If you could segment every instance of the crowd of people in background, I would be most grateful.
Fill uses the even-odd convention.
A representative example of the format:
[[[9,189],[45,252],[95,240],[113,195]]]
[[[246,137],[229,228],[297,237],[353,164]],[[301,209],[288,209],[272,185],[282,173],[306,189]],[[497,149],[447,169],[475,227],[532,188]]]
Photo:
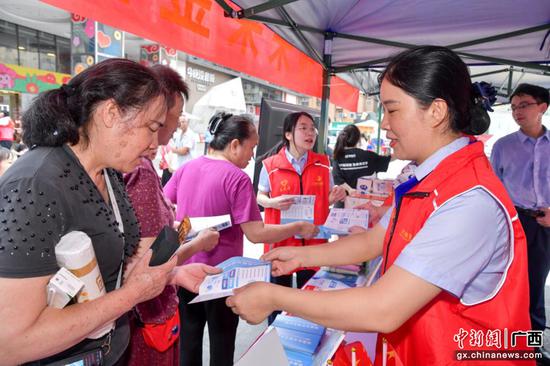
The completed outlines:
[[[10,160],[11,162],[16,158],[22,154],[27,150],[27,146],[22,142],[21,129],[21,122],[19,118],[12,118],[7,110],[2,110],[0,113],[0,147],[10,150],[13,156]],[[1,169],[0,174],[1,176]]]

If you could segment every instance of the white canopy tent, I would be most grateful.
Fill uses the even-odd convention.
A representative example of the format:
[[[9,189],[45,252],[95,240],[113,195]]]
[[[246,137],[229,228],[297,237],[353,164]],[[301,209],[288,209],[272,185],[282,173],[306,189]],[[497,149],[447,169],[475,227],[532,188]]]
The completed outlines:
[[[206,131],[208,122],[213,115],[218,112],[226,112],[234,114],[242,114],[246,113],[246,106],[242,83],[242,79],[238,77],[213,87],[203,96],[196,102],[192,110],[192,115],[197,118],[190,119],[189,123],[192,130],[198,133],[205,133]]]
[[[391,56],[405,49],[421,45],[441,45],[454,49],[469,66],[474,80],[491,82],[497,89],[500,103],[506,103],[511,92],[519,82],[527,82],[550,88],[550,0],[528,0],[521,2],[514,0],[464,0],[460,1],[440,0],[251,0],[216,0],[230,18],[243,18],[263,22],[279,35],[323,66],[324,70],[321,111],[320,140],[326,141],[328,114],[328,98],[330,94],[330,75],[337,75],[354,84],[369,96],[378,94],[377,76]]]

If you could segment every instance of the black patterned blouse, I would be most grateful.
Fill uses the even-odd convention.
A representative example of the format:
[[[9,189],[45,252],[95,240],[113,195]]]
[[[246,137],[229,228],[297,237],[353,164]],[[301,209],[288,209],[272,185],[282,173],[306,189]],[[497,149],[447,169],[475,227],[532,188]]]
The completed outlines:
[[[99,267],[107,291],[111,291],[115,288],[123,250],[126,258],[134,254],[140,239],[139,228],[135,215],[125,190],[121,175],[112,169],[108,172],[123,222],[124,233],[120,232],[113,212],[110,205],[106,203],[89,176],[85,171],[72,151],[66,146],[53,148],[41,147],[29,151],[16,161],[0,179],[0,277],[9,278],[24,278],[53,275],[59,268],[56,262],[54,248],[62,236],[74,230],[84,232],[91,238]],[[106,364],[110,364],[118,359],[128,344],[129,332],[127,317],[123,316],[117,320],[117,327],[111,342],[112,350],[106,359]],[[99,341],[85,340],[70,349],[52,357],[51,360],[76,354],[96,346]]]
[[[24,154],[0,179],[0,277],[20,278],[41,276],[53,274],[59,269],[55,259],[54,247],[63,235],[76,230],[85,232],[91,238],[99,266],[107,291],[111,291],[115,286],[123,248],[127,257],[132,255],[139,242],[139,226],[120,177],[115,171],[109,170],[110,178],[123,221],[124,233],[120,232],[112,209],[104,200],[89,176],[85,171],[72,151],[67,146],[55,148],[39,147]]]

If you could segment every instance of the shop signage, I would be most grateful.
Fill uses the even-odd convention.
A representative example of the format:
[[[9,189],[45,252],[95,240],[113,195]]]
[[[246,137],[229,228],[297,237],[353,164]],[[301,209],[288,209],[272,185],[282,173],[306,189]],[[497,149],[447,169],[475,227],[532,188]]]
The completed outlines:
[[[187,67],[187,77],[199,82],[209,84],[214,84],[215,82],[215,74],[199,69],[191,67]]]

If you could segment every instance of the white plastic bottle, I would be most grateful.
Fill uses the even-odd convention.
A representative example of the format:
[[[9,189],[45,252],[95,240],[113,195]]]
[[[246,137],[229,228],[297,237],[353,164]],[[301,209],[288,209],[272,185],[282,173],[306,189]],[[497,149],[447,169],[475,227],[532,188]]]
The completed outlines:
[[[55,249],[55,253],[58,265],[67,269],[80,279],[84,283],[84,287],[77,295],[77,302],[81,303],[90,301],[106,294],[104,283],[99,269],[91,239],[86,233],[79,231],[72,231],[61,238]],[[89,335],[88,338],[95,339],[100,338],[114,328],[114,321],[102,327]]]

